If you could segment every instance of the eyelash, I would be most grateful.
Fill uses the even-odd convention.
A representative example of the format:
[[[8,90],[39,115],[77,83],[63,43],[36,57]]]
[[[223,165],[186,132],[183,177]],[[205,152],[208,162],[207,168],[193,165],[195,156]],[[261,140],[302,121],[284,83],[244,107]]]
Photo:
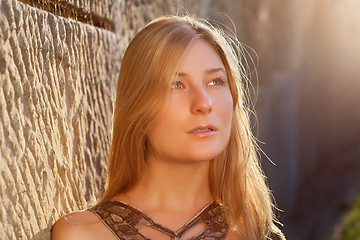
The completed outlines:
[[[210,82],[209,84],[212,86],[221,85],[222,85],[226,82],[221,78],[223,77],[220,77],[216,78],[214,80],[210,81]],[[217,84],[210,84],[211,83],[213,83],[213,82],[217,82]]]
[[[223,85],[226,82],[221,78],[223,77],[219,77],[217,78],[216,78],[208,83],[208,85],[213,86]],[[179,81],[175,81],[172,85],[171,88],[175,89],[184,88],[184,84],[183,83]],[[179,87],[177,87],[178,83],[180,85],[181,83],[181,86]],[[214,83],[216,84],[211,84]]]
[[[175,81],[171,86],[171,88],[175,89],[182,88],[184,87],[183,83],[182,83],[179,81]],[[181,84],[181,87],[174,87],[178,84]]]

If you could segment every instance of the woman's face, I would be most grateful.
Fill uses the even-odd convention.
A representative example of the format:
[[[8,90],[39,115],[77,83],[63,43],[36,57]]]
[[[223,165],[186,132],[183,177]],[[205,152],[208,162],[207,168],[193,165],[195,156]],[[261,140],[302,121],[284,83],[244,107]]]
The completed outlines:
[[[175,82],[173,83],[169,99],[164,104],[163,109],[153,127],[148,134],[149,144],[148,154],[164,160],[188,162],[210,160],[216,157],[224,150],[228,143],[230,135],[233,106],[232,98],[227,81],[227,77],[225,69],[221,59],[217,52],[209,43],[202,39],[197,39],[190,47],[184,57],[177,73]]]

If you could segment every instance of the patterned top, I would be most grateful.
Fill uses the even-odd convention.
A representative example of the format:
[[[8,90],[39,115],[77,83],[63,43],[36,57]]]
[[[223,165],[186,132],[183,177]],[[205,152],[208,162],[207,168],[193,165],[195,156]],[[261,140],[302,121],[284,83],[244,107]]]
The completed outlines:
[[[116,200],[111,200],[92,207],[89,210],[96,214],[100,219],[113,233],[119,240],[151,240],[140,233],[139,230],[142,226],[148,226],[158,230],[170,236],[172,240],[180,240],[183,236],[190,228],[198,223],[205,223],[206,227],[198,234],[191,238],[191,240],[216,240],[225,239],[228,229],[228,225],[225,219],[223,207],[215,200],[210,203],[206,206],[195,216],[181,228],[175,232],[162,225],[158,224],[142,211],[135,208],[126,203]]]

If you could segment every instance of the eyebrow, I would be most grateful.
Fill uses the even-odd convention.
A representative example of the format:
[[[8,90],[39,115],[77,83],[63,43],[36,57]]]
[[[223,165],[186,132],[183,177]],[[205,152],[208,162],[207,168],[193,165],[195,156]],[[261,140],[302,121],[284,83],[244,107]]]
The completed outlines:
[[[206,74],[210,74],[212,73],[219,72],[219,71],[224,73],[225,75],[226,73],[226,72],[224,68],[222,67],[218,67],[220,68],[215,68],[209,69],[205,71]],[[179,76],[186,76],[189,74],[182,72],[176,72],[176,74],[174,75]]]

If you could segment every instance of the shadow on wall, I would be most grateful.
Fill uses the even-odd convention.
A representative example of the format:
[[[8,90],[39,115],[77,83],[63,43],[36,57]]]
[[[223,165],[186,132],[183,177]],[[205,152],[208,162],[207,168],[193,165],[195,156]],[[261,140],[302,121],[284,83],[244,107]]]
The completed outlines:
[[[47,227],[42,229],[35,234],[30,240],[39,240],[50,239],[51,237],[51,231],[53,223],[53,218],[51,217],[48,221]]]

